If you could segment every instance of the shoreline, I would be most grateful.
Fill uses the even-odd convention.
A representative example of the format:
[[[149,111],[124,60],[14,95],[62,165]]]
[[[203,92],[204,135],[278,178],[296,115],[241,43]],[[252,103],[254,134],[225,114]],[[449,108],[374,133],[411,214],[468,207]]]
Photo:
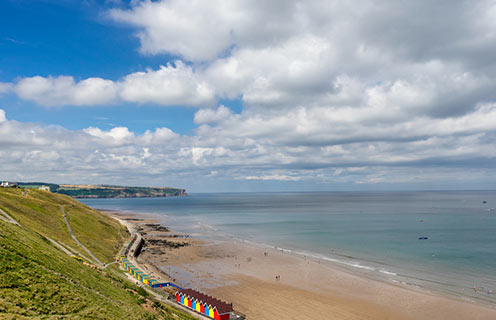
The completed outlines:
[[[154,231],[160,220],[157,215],[100,210],[106,214],[113,215],[141,227],[145,239],[156,243],[149,246],[145,246],[143,252],[137,259],[147,270],[179,284],[198,289],[228,302],[233,302],[236,309],[246,314],[251,319],[272,319],[289,318],[296,313],[300,314],[293,319],[305,319],[324,318],[330,314],[337,319],[466,319],[470,318],[485,319],[496,319],[496,310],[493,305],[487,305],[479,301],[467,301],[459,296],[435,292],[425,289],[373,279],[347,268],[286,252],[281,252],[275,248],[267,248],[254,244],[222,242],[212,242],[196,239],[173,231],[159,232]],[[172,243],[186,244],[175,247]],[[280,280],[274,279],[279,274]]]

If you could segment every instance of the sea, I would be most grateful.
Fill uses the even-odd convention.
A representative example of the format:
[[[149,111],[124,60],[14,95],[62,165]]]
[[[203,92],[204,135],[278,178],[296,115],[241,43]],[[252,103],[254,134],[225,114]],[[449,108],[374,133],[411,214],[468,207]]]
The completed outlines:
[[[157,215],[163,218],[161,222],[177,231],[215,240],[238,241],[259,246],[264,246],[328,263],[371,277],[389,282],[457,295],[463,299],[484,301],[492,305],[496,305],[496,191],[430,191],[426,192],[317,192],[283,193],[194,193],[180,197],[158,198],[84,199],[81,201],[94,208]]]

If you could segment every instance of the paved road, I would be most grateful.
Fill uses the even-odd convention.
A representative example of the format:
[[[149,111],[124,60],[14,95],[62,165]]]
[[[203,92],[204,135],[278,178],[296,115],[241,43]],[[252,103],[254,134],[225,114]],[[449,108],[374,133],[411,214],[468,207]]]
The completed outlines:
[[[79,241],[73,233],[71,228],[68,222],[65,211],[64,206],[61,206],[61,210],[63,214],[66,225],[71,236],[74,240],[82,249],[86,251],[86,252],[94,261],[95,262],[101,266],[104,264],[96,257],[81,243]]]

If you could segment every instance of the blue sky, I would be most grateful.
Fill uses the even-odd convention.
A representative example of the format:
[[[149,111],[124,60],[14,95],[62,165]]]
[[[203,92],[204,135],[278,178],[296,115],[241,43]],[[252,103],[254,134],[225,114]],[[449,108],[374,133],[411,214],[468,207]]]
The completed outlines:
[[[492,1],[481,1],[478,6],[448,2],[413,1],[377,3],[365,0],[352,4],[337,0],[302,3],[295,1],[151,1],[9,1],[0,2],[0,139],[1,180],[42,180],[61,183],[113,183],[139,185],[173,185],[193,191],[402,190],[429,189],[495,189],[496,135],[496,7]]]
[[[148,68],[155,68],[171,60],[168,55],[153,56],[138,54],[139,43],[133,35],[132,29],[116,24],[105,17],[107,8],[115,7],[116,3],[101,1],[5,1],[1,3],[0,22],[0,46],[2,53],[0,60],[0,81],[9,82],[20,77],[60,75],[71,75],[78,80],[96,76],[115,80],[130,73]],[[14,97],[8,97],[3,100],[2,106],[12,118],[21,121],[60,125],[73,130],[96,126],[106,129],[121,125],[128,127],[137,132],[144,132],[147,128],[165,126],[182,133],[188,133],[194,128],[193,121],[194,109],[176,108],[158,108],[152,105],[147,106],[145,111],[140,105],[130,104],[120,108],[110,104],[99,108],[84,109],[68,106],[64,108],[46,109],[28,101],[20,101]]]

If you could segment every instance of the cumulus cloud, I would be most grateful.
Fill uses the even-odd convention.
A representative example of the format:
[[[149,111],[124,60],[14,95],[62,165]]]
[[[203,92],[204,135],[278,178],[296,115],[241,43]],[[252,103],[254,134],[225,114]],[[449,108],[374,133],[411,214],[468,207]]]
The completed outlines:
[[[36,77],[23,78],[15,85],[14,90],[22,99],[34,101],[42,105],[49,106],[74,105],[93,105],[106,104],[115,101],[117,93],[117,87],[112,81],[99,78],[89,78],[76,83],[73,77],[69,76],[48,77],[34,76]]]
[[[212,105],[215,100],[214,92],[208,83],[202,81],[194,74],[193,69],[180,61],[176,61],[175,67],[170,64],[163,66],[157,70],[148,70],[145,72],[138,72],[128,75],[121,81],[120,85],[121,89],[120,94],[121,98],[125,101],[144,103],[154,103],[162,105],[193,105],[197,106]]]
[[[228,108],[222,105],[215,110],[209,109],[203,109],[196,112],[194,118],[194,122],[198,124],[214,123],[227,120],[234,116],[233,115],[232,111]]]
[[[422,75],[427,83],[419,88],[418,94],[447,96],[446,92],[460,92],[461,100],[441,101],[425,99],[426,109],[443,103],[455,112],[463,112],[484,93],[494,92],[494,86],[484,82],[480,88],[477,81],[491,79],[487,72],[495,72],[496,66],[491,58],[496,49],[494,27],[495,5],[490,1],[482,1],[476,6],[466,3],[412,1],[379,3],[370,0],[352,4],[340,0],[307,2],[291,1],[216,1],[206,4],[200,1],[186,4],[178,0],[166,1],[138,1],[129,9],[112,9],[109,14],[112,19],[131,24],[138,29],[142,52],[150,54],[172,53],[191,61],[210,61],[207,70],[200,70],[216,89],[216,94],[223,97],[241,96],[248,106],[291,106],[336,104],[357,104],[369,89],[380,83],[416,82]],[[342,83],[342,79],[353,79],[355,83]],[[447,78],[463,80],[445,82]],[[467,75],[473,79],[463,79]]]
[[[61,106],[66,105],[87,106],[107,104],[113,104],[121,102],[152,103],[165,106],[172,105],[205,106],[213,105],[215,101],[215,94],[211,86],[194,73],[193,68],[177,60],[174,66],[170,63],[155,70],[150,69],[144,72],[132,73],[117,81],[107,80],[99,78],[89,78],[76,82],[72,76],[44,77],[38,76],[20,79],[15,85],[9,84],[20,98],[33,101],[44,106]]]
[[[170,183],[198,190],[198,183],[208,180],[238,182],[275,181],[294,183],[312,181],[312,185],[326,186],[337,183],[347,186],[386,183],[429,183],[433,181],[460,181],[457,172],[471,172],[467,180],[474,179],[489,186],[495,185],[486,178],[496,173],[496,148],[492,148],[496,139],[496,104],[486,104],[467,114],[438,120],[426,117],[417,118],[389,127],[367,125],[367,117],[350,122],[348,130],[333,125],[339,122],[332,113],[324,114],[319,110],[292,113],[284,116],[263,118],[258,115],[243,113],[228,121],[203,124],[194,136],[180,135],[167,128],[158,128],[138,135],[125,127],[116,127],[108,130],[92,127],[82,130],[69,130],[59,127],[38,125],[8,120],[0,111],[0,149],[10,151],[0,153],[3,175],[7,178],[66,182],[156,184]]]
[[[487,62],[495,48],[494,33],[495,9],[492,0],[480,1],[476,5],[466,2],[439,1],[435,3],[426,0],[397,2],[393,1],[381,2],[367,0],[351,3],[339,0],[302,2],[294,0],[260,1],[235,0],[231,1],[214,0],[207,3],[198,0],[185,3],[179,0],[159,1],[136,1],[129,10],[115,9],[108,12],[112,19],[133,25],[137,28],[142,51],[149,54],[172,53],[190,60],[213,60],[230,47],[245,48],[268,47],[307,34],[322,35],[352,55],[358,55],[366,51],[380,50],[384,53],[389,52],[406,59],[416,60],[445,59],[468,59],[473,63]]]
[[[401,109],[409,115],[413,112],[442,116],[470,111],[479,102],[494,101],[496,65],[492,59],[496,46],[494,28],[495,4],[489,0],[480,2],[475,6],[465,3],[412,1],[379,3],[369,0],[351,4],[341,0],[301,2],[297,1],[228,1],[216,0],[207,4],[201,1],[147,1],[134,1],[129,9],[112,9],[107,13],[111,19],[137,27],[142,52],[148,54],[173,54],[184,60],[193,62],[190,66],[180,60],[157,69],[134,73],[114,81],[95,78],[75,82],[69,77],[28,78],[20,80],[14,89],[21,97],[46,105],[74,104],[83,105],[129,102],[165,105],[212,106],[218,98],[242,98],[246,108],[282,108],[324,106],[360,106],[367,103],[386,103],[390,109]]]
[[[0,123],[3,122],[7,121],[6,114],[5,116],[5,111],[1,109],[0,110]]]
[[[110,18],[136,26],[140,29],[137,35],[141,42],[141,51],[146,54],[169,53],[183,57],[190,61],[197,61],[212,60],[234,45],[250,44],[255,45],[263,45],[271,41],[271,37],[286,38],[291,36],[294,31],[298,30],[298,25],[293,24],[294,20],[291,16],[297,3],[279,0],[270,2],[262,1],[225,1],[217,0],[206,2],[198,0],[187,2],[177,0],[171,1],[138,1],[130,10],[114,9],[109,12]]]
[[[105,144],[121,145],[131,141],[134,137],[134,134],[127,129],[129,128],[123,127],[115,127],[108,131],[104,131],[98,128],[91,127],[83,130],[83,131],[88,134],[101,140]]]
[[[282,181],[296,181],[301,180],[301,177],[294,177],[286,175],[281,175],[275,174],[275,175],[255,176],[247,176],[243,178],[246,180],[261,180],[265,181],[269,180]]]

